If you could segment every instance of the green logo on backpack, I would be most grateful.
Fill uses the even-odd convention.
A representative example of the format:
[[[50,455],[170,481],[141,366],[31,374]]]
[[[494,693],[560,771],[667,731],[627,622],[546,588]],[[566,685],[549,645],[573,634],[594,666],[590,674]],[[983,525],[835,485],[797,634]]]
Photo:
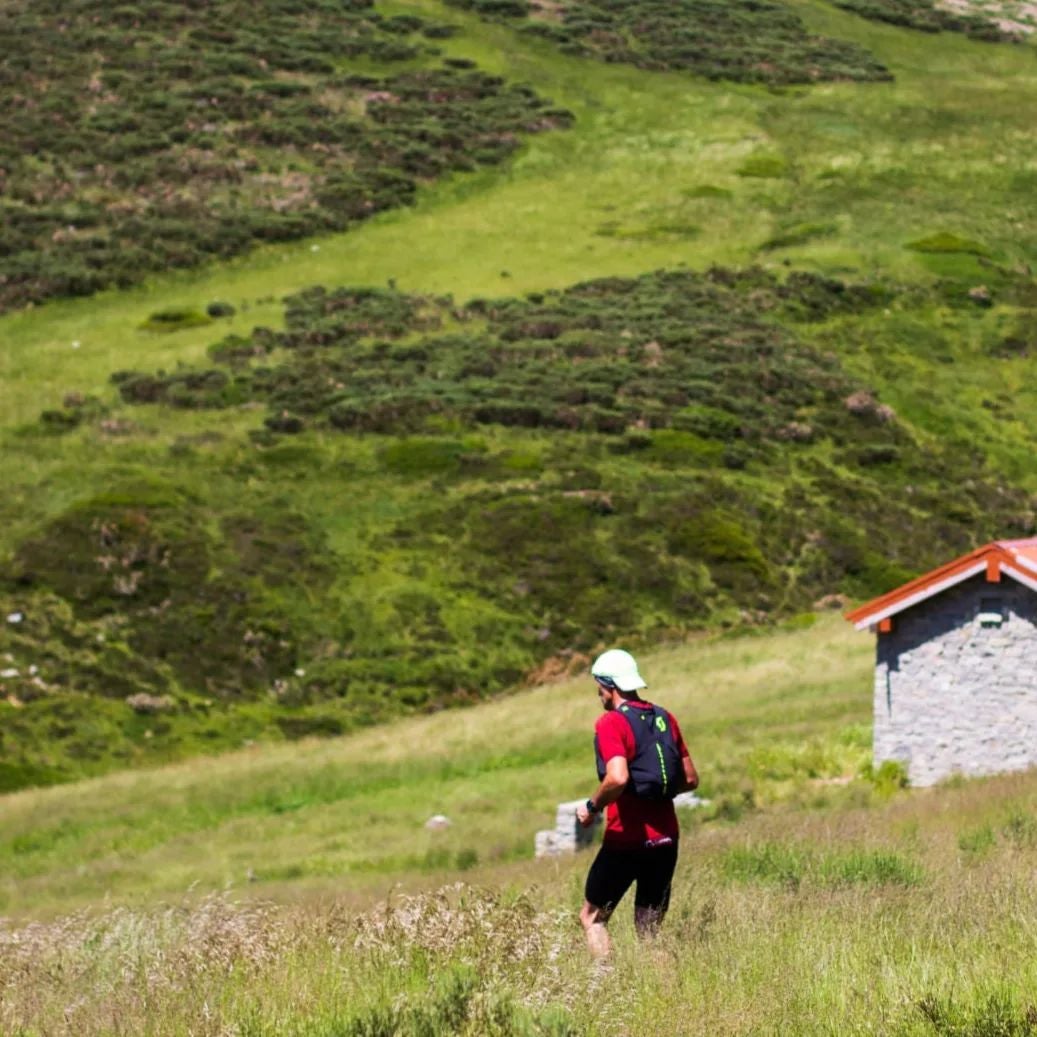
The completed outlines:
[[[661,732],[665,732],[667,728],[666,722],[662,716],[657,716],[655,722],[657,729]]]

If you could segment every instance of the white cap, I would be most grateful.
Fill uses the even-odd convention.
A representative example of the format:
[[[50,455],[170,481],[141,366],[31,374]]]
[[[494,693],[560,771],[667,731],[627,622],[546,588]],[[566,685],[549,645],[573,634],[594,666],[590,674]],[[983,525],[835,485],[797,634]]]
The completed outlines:
[[[632,692],[647,686],[640,674],[634,657],[623,649],[612,649],[601,654],[595,661],[591,670],[592,676],[610,679],[621,691]]]

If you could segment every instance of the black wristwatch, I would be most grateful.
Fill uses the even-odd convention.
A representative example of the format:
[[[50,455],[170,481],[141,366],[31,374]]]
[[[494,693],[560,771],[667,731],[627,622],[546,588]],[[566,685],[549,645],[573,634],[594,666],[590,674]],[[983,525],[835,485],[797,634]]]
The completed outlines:
[[[586,801],[586,808],[590,814],[597,814],[601,812],[601,808],[594,806],[592,799],[588,798]]]

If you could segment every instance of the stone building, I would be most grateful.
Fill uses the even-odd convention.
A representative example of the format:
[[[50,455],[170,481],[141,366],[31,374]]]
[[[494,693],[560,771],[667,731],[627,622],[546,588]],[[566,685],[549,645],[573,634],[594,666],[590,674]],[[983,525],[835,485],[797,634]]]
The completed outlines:
[[[869,629],[878,633],[874,691],[874,758],[876,766],[889,759],[904,763],[912,785],[930,785],[954,774],[979,775],[1024,769],[1037,765],[1037,539],[993,542],[918,578],[846,614],[860,630]]]

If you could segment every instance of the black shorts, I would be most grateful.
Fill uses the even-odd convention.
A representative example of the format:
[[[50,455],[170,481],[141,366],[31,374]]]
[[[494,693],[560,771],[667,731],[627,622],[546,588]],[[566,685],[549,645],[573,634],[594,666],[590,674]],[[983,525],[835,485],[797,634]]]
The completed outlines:
[[[669,905],[671,883],[677,860],[678,844],[674,843],[647,848],[612,848],[604,844],[591,866],[585,885],[585,898],[591,905],[610,913],[620,901],[631,885],[636,882],[635,906],[665,912]]]

